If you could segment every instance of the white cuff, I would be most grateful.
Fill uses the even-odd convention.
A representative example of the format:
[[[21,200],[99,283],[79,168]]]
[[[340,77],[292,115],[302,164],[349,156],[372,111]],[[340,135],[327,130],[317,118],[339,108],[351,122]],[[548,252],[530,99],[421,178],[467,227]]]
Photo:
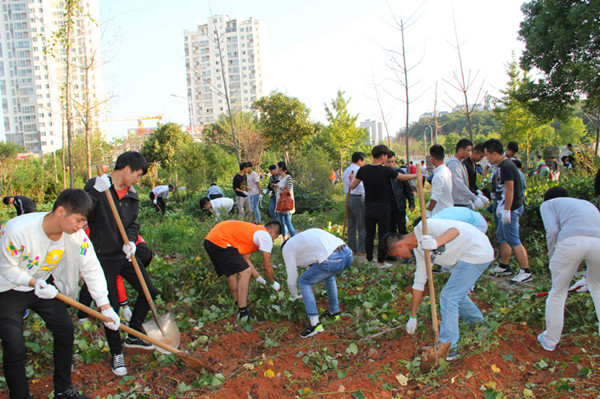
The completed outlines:
[[[104,296],[106,297],[104,297],[100,299],[96,299],[95,301],[98,308],[105,305],[110,303],[108,297]]]

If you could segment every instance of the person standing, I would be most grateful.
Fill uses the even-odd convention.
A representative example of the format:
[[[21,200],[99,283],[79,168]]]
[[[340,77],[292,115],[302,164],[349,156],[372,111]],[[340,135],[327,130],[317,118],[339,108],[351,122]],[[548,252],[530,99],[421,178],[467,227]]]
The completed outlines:
[[[169,198],[169,194],[174,190],[174,185],[170,184],[168,185],[161,185],[154,188],[149,194],[150,199],[157,208],[157,212],[162,212],[164,216],[166,212],[166,202]]]
[[[269,165],[269,173],[270,171],[269,182],[267,187],[267,191],[270,197],[269,206],[269,213],[271,217],[271,220],[277,220],[276,207],[276,197],[274,185],[279,182],[279,176],[277,172],[277,166],[274,164]]]
[[[428,175],[427,170],[427,168],[424,160],[422,160],[420,165],[422,177],[422,184],[424,188],[426,180],[426,179]]]
[[[260,205],[260,198],[261,194],[260,181],[260,177],[257,172],[253,170],[253,166],[252,162],[247,162],[247,171],[248,195],[250,202],[251,208],[254,214],[256,224],[261,224]]]
[[[467,170],[462,161],[469,157],[472,147],[472,142],[467,139],[462,139],[457,142],[454,156],[445,164],[452,173],[452,199],[455,206],[460,206],[467,207],[471,209],[479,209],[483,208],[484,204],[481,198],[477,194],[472,192],[469,187],[469,180]]]
[[[29,213],[36,212],[36,205],[34,201],[28,197],[24,196],[16,195],[18,196],[5,196],[3,199],[3,204],[8,205],[13,204],[18,216]]]
[[[247,180],[246,172],[247,168],[246,162],[241,162],[239,165],[239,171],[233,178],[232,186],[236,196],[236,201],[240,220],[244,220],[245,218],[246,205],[248,201]]]
[[[93,216],[89,222],[90,238],[93,243],[107,282],[110,304],[117,313],[120,306],[117,282],[117,278],[119,274],[134,288],[138,295],[129,325],[133,329],[143,332],[142,324],[150,308],[135,270],[131,262],[131,257],[135,255],[136,249],[135,243],[138,238],[140,226],[137,221],[139,209],[139,198],[137,192],[133,186],[139,182],[140,177],[147,173],[148,163],[140,152],[129,151],[123,153],[117,158],[114,172],[88,180],[84,189],[90,196],[95,206]],[[106,328],[105,331],[111,356],[111,369],[116,376],[124,376],[127,372],[120,333]],[[106,191],[111,195],[130,244],[125,246],[106,195]],[[153,350],[153,345],[139,338],[128,335],[123,343],[127,347]],[[145,268],[140,268],[141,272],[151,296],[155,297],[157,292]]]
[[[101,312],[113,321],[105,323],[111,330],[117,330],[120,323],[118,315],[110,306],[105,278],[93,247],[82,229],[93,213],[94,205],[89,196],[81,189],[67,189],[60,193],[54,204],[51,212],[34,212],[8,221],[2,227],[0,243],[0,338],[2,345],[4,374],[11,398],[30,398],[25,365],[26,344],[23,334],[23,314],[26,309],[32,309],[42,318],[53,337],[54,379],[54,398],[90,399],[72,388],[71,374],[74,338],[74,328],[66,304],[56,298],[58,291],[72,298],[76,297],[80,273],[89,288],[92,296]]]
[[[402,234],[406,234],[406,215],[407,201],[410,212],[412,212],[415,206],[412,186],[406,181],[391,179],[390,182],[392,186],[391,215],[390,213],[390,232],[398,232]],[[399,173],[404,173],[399,169],[395,167],[395,155],[394,151],[390,150],[388,157],[385,163],[387,167],[391,168]]]
[[[551,351],[555,349],[561,338],[564,321],[564,308],[571,280],[582,262],[585,261],[587,266],[587,287],[593,299],[597,316],[600,311],[600,214],[595,206],[587,201],[569,197],[568,191],[562,187],[556,186],[547,190],[540,208],[543,223],[545,228],[552,281],[552,286],[546,301],[545,317],[546,329],[537,337],[544,350]],[[579,286],[586,284],[579,282]]]
[[[527,251],[520,241],[519,221],[524,209],[524,192],[519,171],[513,162],[504,155],[502,143],[496,139],[490,139],[484,143],[485,154],[490,164],[496,165],[496,170],[493,174],[495,189],[495,194],[497,224],[497,239],[500,245],[500,263],[489,272],[500,276],[512,274],[509,265],[511,253],[513,251],[520,267],[520,272],[509,281],[513,283],[523,283],[529,281],[533,278],[529,265]]]
[[[353,152],[351,160],[352,162],[349,167],[344,170],[342,177],[344,193],[348,198],[347,228],[348,234],[347,239],[349,247],[354,253],[361,254],[365,253],[365,214],[364,199],[365,193],[364,186],[362,182],[352,190],[349,189],[350,181],[350,174],[356,175],[357,171],[365,164],[365,154],[361,152]]]
[[[276,170],[279,177],[279,182],[273,185],[276,195],[277,202],[284,191],[287,190],[294,204],[292,209],[283,211],[277,211],[278,217],[282,227],[282,235],[292,237],[295,235],[295,230],[292,221],[292,216],[295,212],[294,188],[293,183],[292,175],[290,174],[284,161],[277,162]]]
[[[310,323],[300,335],[303,338],[307,338],[325,330],[320,322],[312,285],[323,281],[327,292],[328,304],[328,309],[324,311],[322,317],[327,318],[339,319],[340,313],[335,275],[339,274],[346,268],[352,264],[353,256],[351,249],[340,239],[330,233],[320,229],[308,229],[287,240],[282,246],[282,255],[286,266],[287,278],[287,283],[293,300],[299,298],[297,284],[299,285],[301,294]],[[307,269],[298,279],[298,267]]]
[[[431,196],[430,201],[427,206],[427,210],[433,214],[438,212],[445,208],[454,206],[452,194],[452,173],[444,163],[444,149],[440,144],[436,144],[430,147],[430,151],[431,161],[434,166],[434,175],[431,184]]]
[[[462,162],[466,169],[468,178],[468,183],[470,191],[475,194],[479,194],[479,189],[477,185],[477,166],[484,156],[485,156],[483,146],[482,144],[476,144],[473,148],[469,155]]]

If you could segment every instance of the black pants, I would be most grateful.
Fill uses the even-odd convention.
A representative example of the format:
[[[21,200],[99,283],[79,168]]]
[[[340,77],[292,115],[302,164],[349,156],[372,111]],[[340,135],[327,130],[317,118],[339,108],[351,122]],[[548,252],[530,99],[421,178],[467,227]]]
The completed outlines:
[[[407,234],[406,223],[406,211],[400,210],[396,204],[391,205],[390,221],[390,225],[389,232],[397,232],[401,234]]]
[[[365,202],[365,226],[366,234],[365,243],[366,257],[368,261],[372,261],[374,257],[374,242],[376,230],[378,231],[378,241],[381,242],[384,235],[389,231],[390,221],[390,204],[387,202],[380,203],[370,202]],[[381,263],[384,261],[385,255],[379,244],[378,246],[377,255],[377,261]]]
[[[150,308],[132,263],[123,257],[122,259],[113,260],[99,259],[107,282],[110,304],[118,314],[120,306],[116,281],[119,274],[135,289],[138,294],[133,310],[131,319],[128,325],[133,329],[143,332],[142,324]],[[105,326],[105,331],[111,354],[118,354],[122,352],[122,345],[119,331],[113,331]],[[140,267],[140,269],[152,298],[156,296],[157,292],[151,281],[148,273],[144,267]],[[84,285],[83,289],[88,287]]]
[[[28,308],[39,314],[52,334],[54,343],[53,355],[54,361],[54,389],[59,392],[71,386],[71,369],[73,353],[74,328],[65,304],[57,299],[42,299],[35,296],[34,290],[25,292],[11,290],[0,293],[0,340],[2,341],[4,373],[9,390],[11,399],[30,398],[28,387],[24,360],[26,352],[25,341],[23,335],[23,312]]]
[[[160,197],[156,197],[157,201],[157,204],[155,205],[156,209],[157,212],[161,211],[164,215],[166,211],[166,203],[163,197],[159,196]],[[151,201],[154,201],[155,197],[155,194],[151,191],[149,195]]]

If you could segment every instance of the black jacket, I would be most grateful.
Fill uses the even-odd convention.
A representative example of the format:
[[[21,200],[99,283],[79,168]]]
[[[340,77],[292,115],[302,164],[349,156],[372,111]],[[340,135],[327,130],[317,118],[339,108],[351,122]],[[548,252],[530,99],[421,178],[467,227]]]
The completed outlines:
[[[13,197],[13,204],[17,212],[17,215],[20,215],[29,213],[36,212],[36,205],[34,201],[26,196],[21,196],[17,195]]]
[[[93,219],[88,221],[90,231],[89,235],[99,259],[124,259],[125,255],[122,250],[124,244],[105,193],[99,192],[93,188],[96,178],[91,178],[85,185],[84,190],[89,194],[93,201],[95,206]],[[139,210],[139,200],[138,195],[134,187],[130,187],[127,193],[120,200],[114,188],[111,184],[110,191],[129,241],[136,243],[138,236],[139,228],[139,224],[136,222]]]
[[[401,213],[405,214],[406,210],[406,202],[408,199],[409,207],[414,208],[415,204],[413,190],[408,181],[405,181],[393,179],[391,180],[392,190],[394,196],[395,202],[398,208]],[[401,169],[395,168],[393,169],[400,173],[404,173]]]

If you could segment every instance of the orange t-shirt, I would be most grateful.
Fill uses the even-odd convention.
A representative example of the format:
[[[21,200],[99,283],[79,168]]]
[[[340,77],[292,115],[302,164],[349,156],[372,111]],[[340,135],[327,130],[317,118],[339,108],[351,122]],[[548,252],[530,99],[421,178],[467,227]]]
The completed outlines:
[[[255,232],[260,231],[266,231],[264,226],[241,221],[224,221],[217,224],[208,234],[205,239],[222,248],[226,248],[229,246],[236,248],[242,255],[251,253],[259,249],[258,245],[255,244],[253,237]]]

